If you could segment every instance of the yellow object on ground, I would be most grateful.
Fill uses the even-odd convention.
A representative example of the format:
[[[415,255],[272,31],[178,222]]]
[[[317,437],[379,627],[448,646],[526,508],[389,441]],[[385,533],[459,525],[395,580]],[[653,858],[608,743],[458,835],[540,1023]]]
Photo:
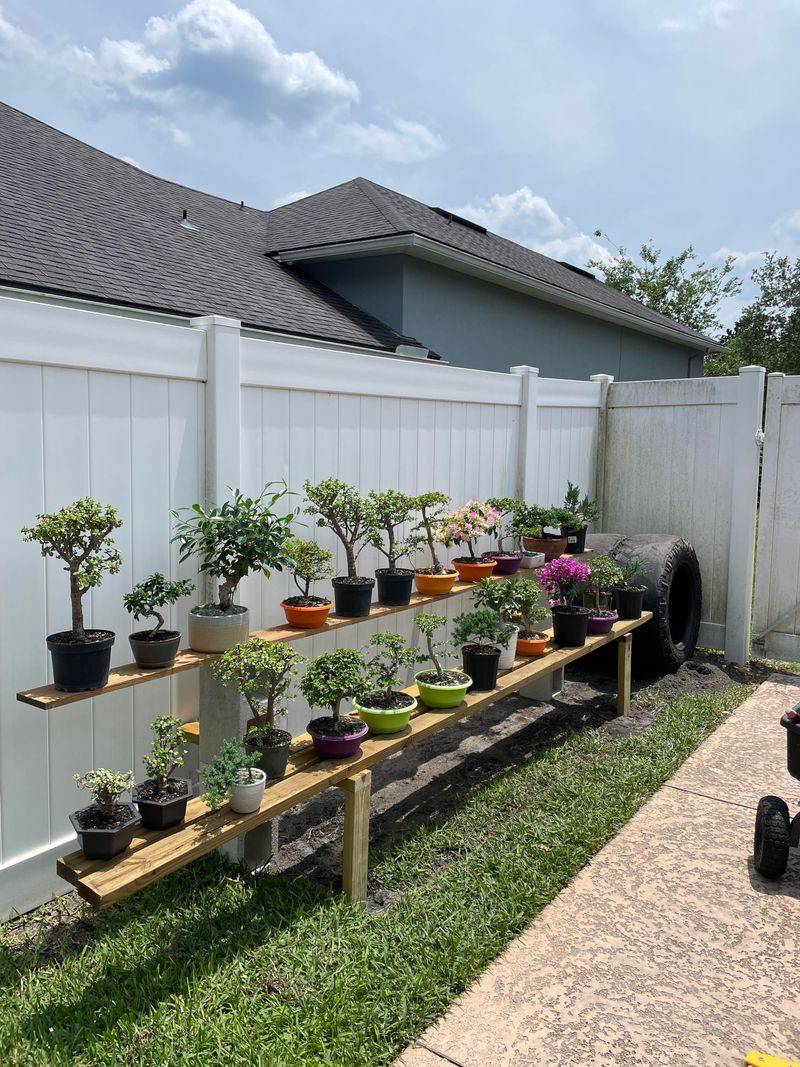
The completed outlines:
[[[774,1056],[753,1050],[750,1050],[747,1054],[744,1060],[745,1067],[800,1067],[800,1061],[792,1060]]]

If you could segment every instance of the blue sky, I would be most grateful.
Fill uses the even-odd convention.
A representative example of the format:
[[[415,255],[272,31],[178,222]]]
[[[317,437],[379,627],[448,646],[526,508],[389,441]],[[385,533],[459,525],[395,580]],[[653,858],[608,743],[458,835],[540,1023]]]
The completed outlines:
[[[265,208],[361,174],[430,203],[455,209],[522,243],[578,264],[602,252],[591,235],[598,226],[629,248],[651,237],[668,252],[691,243],[709,261],[734,252],[744,278],[767,247],[800,256],[800,63],[800,0],[712,0],[705,2],[630,0],[493,0],[382,0],[303,0],[302,4],[261,0],[126,0],[125,4],[94,0],[0,1],[0,98],[90,143],[173,180]]]

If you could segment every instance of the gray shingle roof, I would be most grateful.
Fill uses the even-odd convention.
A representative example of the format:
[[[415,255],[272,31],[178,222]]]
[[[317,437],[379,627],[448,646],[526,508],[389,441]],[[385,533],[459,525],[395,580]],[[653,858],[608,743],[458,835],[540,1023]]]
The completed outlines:
[[[160,179],[87,145],[0,102],[0,282],[190,315],[214,313],[241,319],[246,325],[354,344],[394,349],[399,342],[411,342],[325,287],[266,257],[266,213]],[[197,231],[183,230],[179,224],[184,208]]]
[[[606,306],[681,332],[690,337],[715,344],[701,334],[653,310],[599,281],[574,272],[557,261],[492,233],[484,233],[446,219],[425,204],[363,178],[357,178],[312,196],[270,211],[267,224],[267,248],[273,252],[412,232],[468,253]]]

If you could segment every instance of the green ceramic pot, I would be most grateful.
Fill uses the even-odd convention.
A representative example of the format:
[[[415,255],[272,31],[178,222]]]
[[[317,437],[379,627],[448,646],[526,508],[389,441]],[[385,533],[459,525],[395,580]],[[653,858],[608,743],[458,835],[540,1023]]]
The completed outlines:
[[[462,703],[473,679],[469,678],[462,684],[441,686],[420,681],[419,676],[415,675],[415,680],[418,686],[420,698],[428,708],[455,708]]]
[[[408,696],[409,703],[407,707],[399,710],[382,710],[365,708],[358,701],[353,700],[353,706],[359,717],[366,723],[373,734],[392,734],[400,732],[408,725],[411,714],[418,707],[415,698]]]

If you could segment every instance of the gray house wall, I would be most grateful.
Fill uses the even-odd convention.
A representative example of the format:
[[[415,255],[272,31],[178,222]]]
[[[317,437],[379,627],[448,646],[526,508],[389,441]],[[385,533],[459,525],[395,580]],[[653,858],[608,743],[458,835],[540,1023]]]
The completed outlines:
[[[536,365],[543,376],[581,379],[595,373],[613,374],[616,380],[675,378],[699,375],[702,371],[702,352],[651,335],[608,323],[419,259],[399,254],[305,264],[305,270],[353,303],[382,320],[399,332],[413,337],[453,364],[472,368],[503,371],[516,364]]]

